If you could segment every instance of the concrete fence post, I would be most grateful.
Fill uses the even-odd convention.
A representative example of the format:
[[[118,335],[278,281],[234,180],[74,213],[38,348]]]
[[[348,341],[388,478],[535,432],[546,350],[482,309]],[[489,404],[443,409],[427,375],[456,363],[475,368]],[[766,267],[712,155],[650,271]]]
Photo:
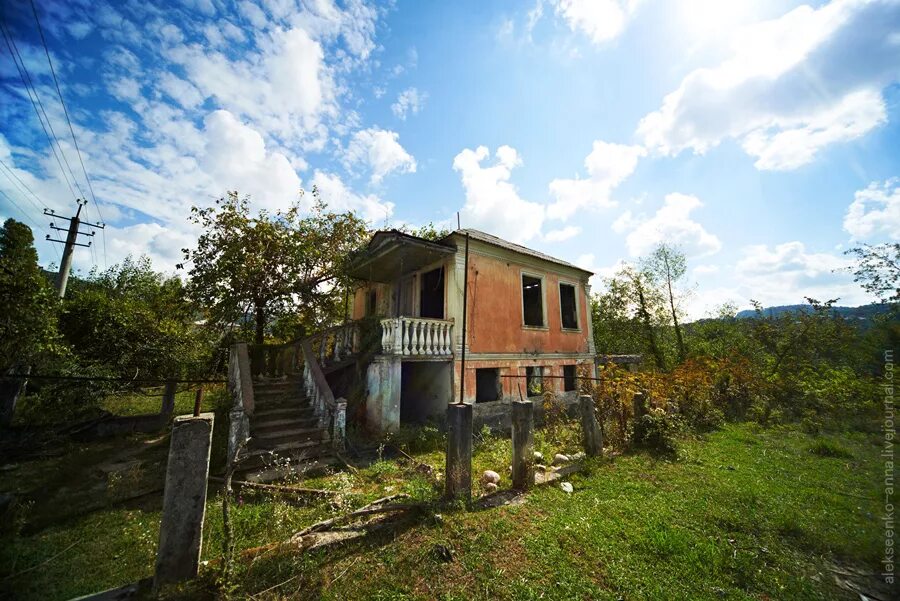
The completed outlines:
[[[177,416],[173,423],[166,474],[160,532],[154,579],[154,590],[163,585],[191,579],[197,576],[202,544],[202,533],[207,493],[207,485],[214,418],[214,413],[203,413],[198,416]]]
[[[175,404],[175,399],[177,382],[173,379],[167,379],[164,390],[161,408],[161,414],[170,415],[174,412]]]
[[[593,399],[590,395],[581,395],[579,398],[579,407],[581,416],[583,437],[583,444],[586,455],[594,457],[601,455],[603,450],[603,437],[601,429],[597,419]]]
[[[534,438],[533,434],[534,418],[534,404],[530,401],[512,401],[512,446],[513,450],[512,471],[512,480],[513,488],[520,490],[528,490],[534,483]]]
[[[636,392],[633,397],[633,404],[634,420],[636,421],[640,420],[643,415],[646,414],[646,404],[645,397],[643,392]]]
[[[0,376],[0,427],[7,427],[11,425],[15,412],[18,399],[25,387],[26,383],[26,379],[16,378],[9,378],[5,379]],[[31,371],[31,365],[18,368],[14,368],[8,371],[8,375],[29,375]]]
[[[472,435],[473,409],[470,404],[450,404],[447,409],[448,441],[446,460],[446,497],[451,500],[463,499],[467,502],[471,501],[472,471],[472,458],[473,446]]]

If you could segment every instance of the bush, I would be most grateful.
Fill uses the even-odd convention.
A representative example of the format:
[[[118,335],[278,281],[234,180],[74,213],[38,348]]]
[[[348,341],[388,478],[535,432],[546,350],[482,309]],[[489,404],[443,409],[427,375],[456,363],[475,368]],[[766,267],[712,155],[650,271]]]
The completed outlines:
[[[654,452],[667,455],[676,456],[678,451],[676,438],[682,429],[681,424],[677,417],[669,414],[660,408],[652,408],[639,419],[635,421],[631,440],[634,446],[647,449]]]
[[[848,459],[852,459],[853,455],[848,449],[836,442],[826,439],[817,439],[809,448],[809,452],[822,457],[826,457]]]

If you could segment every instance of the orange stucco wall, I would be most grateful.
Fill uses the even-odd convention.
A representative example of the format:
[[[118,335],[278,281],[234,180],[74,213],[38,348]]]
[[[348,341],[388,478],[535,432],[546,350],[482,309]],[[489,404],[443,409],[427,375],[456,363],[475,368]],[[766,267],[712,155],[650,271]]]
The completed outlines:
[[[468,334],[469,350],[473,353],[558,353],[588,352],[588,329],[586,321],[586,300],[583,285],[568,278],[563,278],[563,282],[576,284],[576,298],[578,305],[580,331],[563,331],[560,314],[559,284],[560,278],[555,274],[481,255],[470,255],[469,279]],[[525,273],[543,276],[546,321],[545,329],[523,328],[521,275],[524,268]]]
[[[591,370],[591,362],[579,361],[572,359],[559,359],[537,358],[533,360],[485,360],[467,361],[466,366],[465,402],[474,402],[476,394],[476,369],[485,368],[498,368],[500,376],[522,376],[517,378],[507,377],[500,377],[503,397],[517,399],[520,389],[524,396],[528,396],[527,392],[525,375],[527,366],[541,366],[545,368],[545,375],[557,376],[553,378],[544,378],[544,389],[559,393],[564,393],[563,365],[579,365],[578,374],[583,369]],[[460,393],[459,387],[461,362],[457,359],[454,363],[454,395],[453,400],[458,401]]]

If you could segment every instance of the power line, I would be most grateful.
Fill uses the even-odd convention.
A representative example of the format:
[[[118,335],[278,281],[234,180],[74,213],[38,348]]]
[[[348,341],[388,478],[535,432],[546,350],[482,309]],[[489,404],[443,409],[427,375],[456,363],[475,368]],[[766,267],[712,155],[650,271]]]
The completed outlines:
[[[72,186],[72,181],[81,193],[80,187],[77,181],[59,142],[42,102],[16,44],[3,18],[0,24],[6,43],[27,93],[45,134],[68,187],[73,196],[77,196]],[[71,183],[63,165],[64,161],[72,178]],[[60,152],[57,153],[57,146]]]
[[[85,167],[82,154],[78,145],[77,140],[67,108],[62,95],[59,83],[52,61],[41,24],[40,23],[35,3],[31,0],[31,5],[35,20],[50,68],[60,102],[63,108],[64,113],[79,161],[95,207],[97,211],[100,223],[104,222],[99,204],[93,191],[92,184]],[[106,253],[105,230],[102,230],[103,247],[104,257],[104,264],[106,264]]]
[[[7,171],[3,172],[11,182],[12,181],[21,192],[22,188],[33,196],[41,206],[35,208],[48,208],[48,206],[41,198],[37,196],[25,182],[19,178],[13,170],[0,159],[0,165]],[[28,201],[34,204],[29,198]]]

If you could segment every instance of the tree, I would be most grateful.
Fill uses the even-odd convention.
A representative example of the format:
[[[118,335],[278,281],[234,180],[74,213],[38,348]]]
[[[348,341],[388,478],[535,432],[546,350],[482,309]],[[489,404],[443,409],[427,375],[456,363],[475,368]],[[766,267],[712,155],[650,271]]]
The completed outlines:
[[[679,315],[680,311],[677,307],[678,303],[676,296],[675,289],[686,273],[686,259],[684,253],[675,247],[662,242],[653,252],[650,256],[643,261],[645,270],[650,274],[651,278],[664,287],[668,302],[677,343],[678,362],[683,362],[687,355],[681,326],[679,322]]]
[[[255,217],[251,215],[248,198],[232,192],[208,208],[192,208],[192,221],[203,229],[195,250],[183,249],[185,259],[192,262],[189,288],[193,297],[209,310],[211,318],[218,323],[235,323],[252,309],[255,343],[262,344],[268,327],[276,318],[295,312],[301,306],[311,322],[300,326],[320,326],[333,317],[334,307],[342,302],[343,290],[350,284],[345,272],[347,257],[367,239],[366,224],[352,213],[329,213],[317,190],[312,188],[313,205],[307,214],[303,216],[299,201],[286,210],[271,214],[263,210]]]
[[[845,254],[853,256],[857,259],[857,264],[852,270],[855,282],[859,283],[866,291],[875,296],[883,303],[900,303],[900,243],[885,243],[875,246],[867,244],[847,250]]]
[[[33,235],[29,226],[9,218],[0,229],[0,305],[3,309],[0,319],[0,369],[5,371],[16,364],[27,365],[42,355],[59,351],[59,339],[56,326],[56,315],[57,301],[52,286],[38,265],[38,256],[33,244]]]
[[[129,256],[124,261],[101,272],[94,270],[71,287],[60,316],[60,328],[80,367],[120,377],[162,378],[179,376],[202,377],[209,372],[217,335],[197,324],[202,314],[188,298],[180,278],[166,276],[153,270],[149,258],[145,257],[136,260]]]

